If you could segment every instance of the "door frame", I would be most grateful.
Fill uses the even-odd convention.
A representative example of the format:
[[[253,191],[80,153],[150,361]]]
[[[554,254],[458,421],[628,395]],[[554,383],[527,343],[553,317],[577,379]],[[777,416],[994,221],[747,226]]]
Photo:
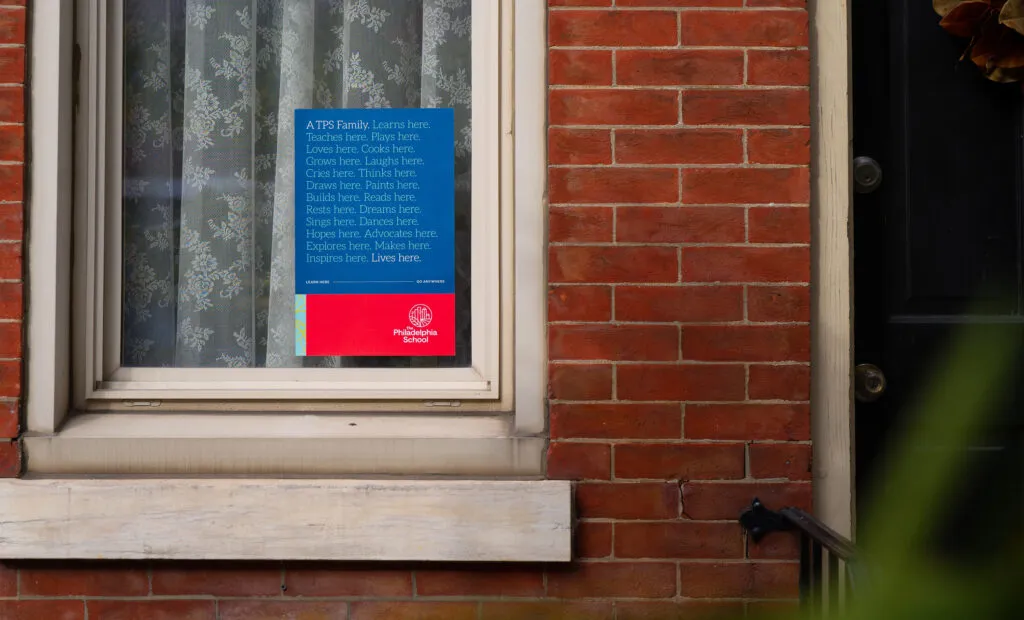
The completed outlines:
[[[811,40],[811,196],[812,237],[811,252],[811,332],[812,336],[811,381],[814,510],[817,516],[839,533],[851,538],[855,535],[855,494],[853,360],[852,159],[852,137],[850,0],[810,0]]]

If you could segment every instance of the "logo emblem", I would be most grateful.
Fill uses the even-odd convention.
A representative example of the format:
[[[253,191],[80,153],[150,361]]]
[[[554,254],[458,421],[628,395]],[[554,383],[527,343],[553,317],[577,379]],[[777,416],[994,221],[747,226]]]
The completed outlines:
[[[427,305],[421,304],[417,304],[411,308],[408,315],[409,321],[412,326],[418,328],[423,328],[428,326],[431,322],[433,317],[431,309]]]

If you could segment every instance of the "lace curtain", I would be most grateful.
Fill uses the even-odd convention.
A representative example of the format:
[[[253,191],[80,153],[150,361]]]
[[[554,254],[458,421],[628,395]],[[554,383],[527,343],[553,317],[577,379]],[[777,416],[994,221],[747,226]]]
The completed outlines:
[[[123,363],[128,366],[231,367],[339,366],[463,366],[469,364],[470,64],[470,0],[129,0],[125,1]],[[455,358],[298,358],[294,356],[294,108],[452,107],[456,114],[456,269],[457,341]]]

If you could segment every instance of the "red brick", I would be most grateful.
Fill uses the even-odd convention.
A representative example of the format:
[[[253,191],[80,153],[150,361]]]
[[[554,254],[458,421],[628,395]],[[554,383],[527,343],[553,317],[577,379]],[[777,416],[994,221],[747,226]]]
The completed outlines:
[[[588,562],[564,567],[554,567],[548,570],[548,595],[557,598],[612,597],[635,598],[663,598],[673,596],[676,591],[676,566],[671,563]]]
[[[615,301],[615,315],[617,320],[624,321],[657,322],[713,322],[738,321],[743,319],[743,287],[731,286],[621,286],[616,288]]]
[[[748,140],[747,145],[749,161],[753,163],[787,164],[804,165],[810,164],[810,130],[806,128],[783,128],[779,129],[754,129],[748,130]]]
[[[22,243],[13,242],[0,243],[0,280],[19,280],[22,276]]]
[[[616,605],[617,620],[734,620],[744,617],[744,604],[738,601],[734,602],[709,602],[689,600],[668,602],[621,602]]]
[[[671,558],[716,559],[741,558],[745,555],[742,532],[738,523],[716,523],[679,522],[675,523],[616,523],[615,528],[615,557],[620,558]]]
[[[0,402],[0,438],[9,439],[17,438],[20,429],[19,422],[19,403],[15,401]],[[2,578],[0,578],[0,596],[4,596],[3,591]],[[0,567],[0,574],[2,574],[2,567]]]
[[[615,478],[651,478],[681,480],[708,479],[738,479],[744,477],[745,455],[744,444],[618,444],[615,448]]]
[[[549,357],[553,360],[569,359],[582,360],[644,361],[673,361],[679,358],[679,328],[667,325],[650,326],[630,325],[604,325],[586,324],[582,325],[552,325],[549,329]]]
[[[345,620],[347,616],[347,603],[323,601],[311,602],[302,601],[238,600],[220,600],[218,604],[220,620]]]
[[[215,602],[211,600],[190,600],[128,601],[108,600],[88,600],[88,620],[216,620]]]
[[[22,351],[22,324],[19,322],[15,323],[0,323],[0,358],[20,358]],[[673,358],[678,358],[678,343],[675,348],[677,353]]]
[[[809,0],[747,0],[746,6],[760,8],[769,7],[792,8],[806,8]]]
[[[10,84],[23,83],[25,76],[25,50],[21,47],[16,47],[12,48],[0,48],[0,83]]]
[[[678,278],[678,262],[675,248],[657,247],[597,247],[564,246],[550,248],[549,281],[557,283],[631,283],[676,282]]]
[[[624,7],[687,7],[708,8],[731,7],[739,7],[743,5],[743,0],[618,0],[616,5]]]
[[[802,86],[810,84],[810,58],[808,50],[748,50],[748,83],[758,85],[790,85]]]
[[[612,395],[612,380],[613,370],[611,365],[552,364],[549,368],[549,397],[556,400],[609,400]]]
[[[23,200],[24,174],[24,168],[22,165],[8,164],[0,164],[0,201],[17,202]]]
[[[685,414],[685,438],[692,439],[761,440],[801,441],[810,439],[810,417],[808,405],[802,404],[733,404],[731,405],[688,405]]]
[[[553,286],[549,288],[548,299],[548,321],[607,321],[611,319],[611,287],[605,286]]]
[[[425,569],[416,571],[416,592],[418,596],[478,596],[529,597],[543,596],[544,591],[543,576],[542,572],[534,568],[515,569],[498,566],[461,566],[459,570]]]
[[[682,129],[615,129],[615,154],[617,163],[680,164],[710,164],[741,163],[743,158],[742,131],[733,129],[701,129],[686,128]]]
[[[673,91],[657,90],[612,90],[594,89],[580,90],[564,89],[550,92],[549,123],[556,125],[617,125],[628,119],[630,125],[671,125],[677,123],[679,111],[677,94]]]
[[[808,247],[690,247],[682,250],[682,276],[684,282],[808,282],[810,275],[810,256]]]
[[[612,522],[600,522],[584,521],[576,524],[574,541],[576,557],[587,558],[602,558],[607,557],[611,554],[612,544]]]
[[[810,187],[809,172],[807,168],[715,168],[711,169],[691,169],[683,171],[682,188],[682,202],[693,204],[735,203],[808,203],[810,199]]]
[[[0,282],[0,319],[21,319],[23,315],[22,284],[17,282]]]
[[[801,325],[783,325],[757,326],[737,325],[735,326],[689,326],[684,330],[682,350],[684,358],[688,360],[713,361],[810,361],[809,327]]]
[[[805,125],[809,123],[809,92],[805,89],[755,90],[727,89],[716,90],[691,90],[682,92],[682,105],[683,121],[688,124],[794,125]]]
[[[285,577],[286,589],[285,594],[291,596],[335,597],[340,596],[378,597],[412,597],[412,578],[410,570],[371,570],[360,568],[339,568],[329,566],[322,568],[287,569]]]
[[[21,594],[25,596],[143,596],[149,594],[149,584],[146,571],[142,568],[123,566],[111,566],[100,564],[86,564],[75,568],[65,568],[55,565],[22,568],[20,578]]]
[[[548,448],[547,461],[547,469],[548,477],[554,479],[599,479],[606,480],[610,478],[611,460],[611,447],[606,444],[553,442]]]
[[[805,322],[810,320],[810,288],[806,286],[788,287],[750,286],[748,290],[748,317],[751,321],[762,322]]]
[[[668,168],[619,168],[598,167],[594,168],[555,168],[550,170],[550,199],[552,203],[671,203],[679,201],[678,170]]]
[[[808,18],[806,12],[790,11],[747,11],[686,11],[681,13],[681,44],[688,46],[758,46],[789,47],[806,46],[808,42]]]
[[[754,243],[810,243],[811,238],[810,227],[810,209],[806,207],[777,207],[773,208],[753,208],[749,210],[748,218],[749,226],[749,242]]]
[[[549,83],[555,85],[612,85],[612,52],[608,50],[567,50],[551,49],[548,56],[549,66]]]
[[[24,127],[21,125],[0,125],[0,160],[5,161],[15,161],[20,162],[24,160],[25,151],[24,136]]]
[[[550,412],[551,438],[646,439],[680,438],[682,429],[680,406],[672,404],[552,404]]]
[[[18,584],[18,569],[0,563],[0,597],[13,597],[17,596]],[[609,534],[609,542],[610,540],[610,532]]]
[[[743,51],[739,50],[621,50],[616,53],[616,82],[621,85],[737,85],[743,83],[744,67]]]
[[[26,9],[22,8],[0,7],[0,44],[24,44],[26,41]]]
[[[676,45],[678,41],[678,31],[675,12],[666,11],[559,11],[549,13],[548,21],[549,31],[549,46],[660,46]]]
[[[755,478],[786,478],[792,480],[811,480],[811,446],[804,444],[781,443],[775,444],[755,444],[750,445],[749,451],[751,475]]]
[[[574,164],[578,165],[611,163],[611,131],[606,129],[584,129],[562,128],[549,128],[548,137],[549,164]]]
[[[749,371],[749,383],[748,388],[750,400],[777,400],[806,401],[810,399],[810,365],[787,364],[785,365],[751,365]]]
[[[85,603],[80,600],[54,600],[50,601],[42,600],[17,601],[13,600],[0,600],[0,617],[4,620],[85,620]]]
[[[350,620],[476,620],[477,604],[472,602],[353,602],[350,609]]]
[[[282,578],[281,569],[277,567],[253,568],[216,568],[203,563],[154,566],[152,573],[152,594],[157,595],[202,595],[239,597],[244,596],[279,596],[282,591]]]
[[[617,369],[617,394],[619,399],[640,401],[650,400],[710,401],[723,400],[740,400],[744,399],[745,378],[743,366],[737,365],[712,365],[692,364],[670,365],[631,365],[621,365]]]
[[[797,596],[798,568],[797,563],[760,563],[736,562],[719,564],[707,563],[684,563],[680,564],[681,580],[681,594],[686,597],[705,598],[784,598]]]
[[[0,397],[16,398],[21,396],[21,387],[20,383],[21,375],[21,362],[17,360],[11,361],[0,361]]]
[[[554,242],[609,242],[613,240],[613,209],[597,207],[554,207],[549,210],[549,241]]]
[[[745,209],[736,207],[629,207],[618,209],[616,215],[616,240],[623,242],[668,243],[743,243],[745,235]]]
[[[19,86],[6,86],[0,88],[0,122],[24,122],[25,118],[24,108],[25,100],[25,92],[23,88]]]
[[[2,440],[0,443],[0,478],[15,478],[19,476],[21,472],[21,453],[19,444],[15,441]]]
[[[791,532],[787,535],[777,536],[767,536],[757,543],[748,537],[747,542],[747,558],[754,559],[798,560],[800,555],[799,542],[799,535],[795,532]]]
[[[558,601],[503,602],[486,603],[482,604],[481,620],[612,620],[614,612],[611,601],[582,601],[578,602]]]
[[[0,204],[0,240],[21,240],[23,237],[23,206],[20,204]]]
[[[578,514],[582,518],[643,519],[673,519],[679,517],[679,489],[677,485],[669,483],[611,483],[588,482],[578,484],[576,491],[576,499]]]

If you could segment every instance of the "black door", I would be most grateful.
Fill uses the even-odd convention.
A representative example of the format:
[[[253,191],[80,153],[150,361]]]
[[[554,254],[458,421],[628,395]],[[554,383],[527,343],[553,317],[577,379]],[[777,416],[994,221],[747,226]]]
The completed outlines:
[[[874,402],[857,402],[855,413],[857,504],[862,508],[885,475],[884,445],[900,427],[909,402],[928,385],[930,364],[949,344],[955,329],[974,322],[998,327],[1024,323],[1024,160],[1021,86],[990,83],[968,62],[959,62],[967,41],[952,37],[940,28],[930,0],[855,0],[853,7],[854,156],[876,159],[883,179],[874,191],[856,194],[854,201],[855,328],[855,364],[875,364],[885,376],[886,388]],[[964,451],[971,462],[969,480],[950,481],[956,490],[947,514],[935,515],[946,523],[938,544],[974,554],[987,544],[1005,544],[1008,523],[1023,527],[1024,467],[1021,426],[1024,421],[1024,389],[1005,397],[984,438]],[[1014,372],[1024,386],[1023,363]],[[860,171],[870,171],[870,161]]]

